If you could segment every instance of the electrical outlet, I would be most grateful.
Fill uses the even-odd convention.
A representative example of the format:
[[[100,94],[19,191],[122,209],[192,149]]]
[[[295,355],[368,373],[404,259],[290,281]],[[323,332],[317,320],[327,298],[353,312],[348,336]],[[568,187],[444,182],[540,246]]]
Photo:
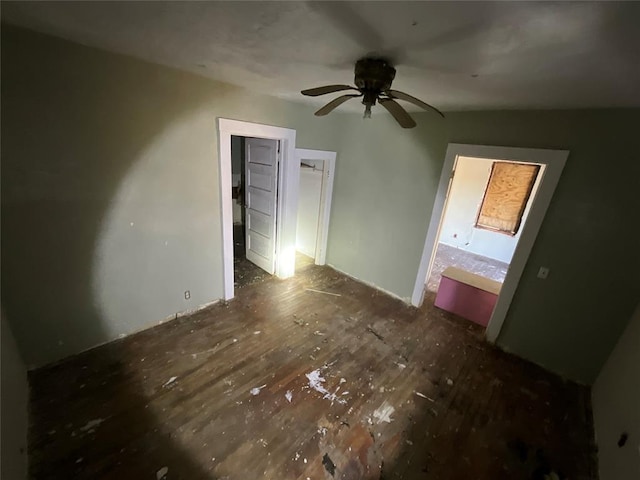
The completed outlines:
[[[184,292],[184,296],[186,300],[190,299],[190,291],[188,290]]]
[[[547,279],[547,278],[549,274],[549,268],[547,267],[540,267],[538,272],[537,277],[544,280]]]

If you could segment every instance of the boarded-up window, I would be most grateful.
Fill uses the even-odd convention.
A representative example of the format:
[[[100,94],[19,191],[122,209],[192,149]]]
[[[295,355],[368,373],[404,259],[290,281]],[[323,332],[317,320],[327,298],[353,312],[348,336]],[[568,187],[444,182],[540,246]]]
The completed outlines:
[[[540,166],[536,165],[505,162],[493,162],[490,176],[476,222],[476,227],[495,231],[513,236],[518,232],[527,203],[536,179]]]

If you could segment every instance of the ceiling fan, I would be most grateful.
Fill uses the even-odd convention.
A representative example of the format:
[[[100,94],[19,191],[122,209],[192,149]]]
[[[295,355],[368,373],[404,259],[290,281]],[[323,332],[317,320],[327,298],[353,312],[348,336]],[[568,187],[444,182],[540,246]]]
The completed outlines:
[[[444,114],[436,108],[408,94],[390,88],[397,70],[386,60],[381,58],[369,58],[365,57],[357,61],[355,67],[355,87],[348,85],[329,85],[300,91],[304,95],[313,97],[341,91],[354,90],[359,92],[340,96],[334,99],[314,113],[317,117],[326,115],[343,103],[353,98],[362,97],[362,102],[365,106],[364,118],[371,118],[371,107],[378,103],[388,110],[402,128],[413,128],[417,124],[396,100],[406,101],[424,109],[434,111],[444,118]]]

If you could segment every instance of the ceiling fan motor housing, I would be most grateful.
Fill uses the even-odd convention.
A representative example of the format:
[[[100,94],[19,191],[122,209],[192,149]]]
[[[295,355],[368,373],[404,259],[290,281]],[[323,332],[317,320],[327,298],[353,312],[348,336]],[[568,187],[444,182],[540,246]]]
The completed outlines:
[[[386,60],[378,58],[364,58],[356,61],[354,83],[363,94],[363,99],[362,103],[366,105],[375,105],[378,96],[390,88],[393,80],[395,77],[396,71]]]
[[[344,94],[334,99],[314,113],[317,117],[326,115],[345,102],[353,98],[362,97],[362,102],[365,106],[364,118],[370,118],[373,106],[379,102],[394,118],[403,128],[415,128],[416,123],[401,105],[396,100],[402,100],[413,104],[423,109],[435,111],[444,118],[442,112],[421,100],[403,92],[390,89],[396,74],[395,68],[384,58],[369,56],[356,61],[354,82],[357,88],[342,84],[334,84],[300,91],[304,95],[314,97],[338,92],[351,91],[351,93]],[[359,93],[353,93],[356,89]]]

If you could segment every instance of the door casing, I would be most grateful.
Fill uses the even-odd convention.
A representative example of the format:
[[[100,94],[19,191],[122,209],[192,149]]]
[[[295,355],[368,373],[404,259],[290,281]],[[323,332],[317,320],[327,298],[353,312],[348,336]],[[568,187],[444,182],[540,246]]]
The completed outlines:
[[[295,252],[299,175],[300,165],[295,156],[296,131],[292,129],[229,119],[217,118],[219,173],[219,184],[221,215],[223,255],[223,300],[231,300],[234,296],[233,239],[232,183],[231,136],[236,136],[272,139],[280,141],[280,166],[278,174],[276,221],[276,256],[275,275],[281,278],[289,278],[295,274]]]
[[[541,164],[545,166],[541,181],[516,248],[495,307],[485,333],[488,341],[495,342],[502,328],[509,308],[541,225],[569,154],[568,150],[539,149],[450,143],[448,146],[421,258],[411,301],[413,305],[418,306],[422,304],[427,276],[434,257],[451,178],[458,156]]]

